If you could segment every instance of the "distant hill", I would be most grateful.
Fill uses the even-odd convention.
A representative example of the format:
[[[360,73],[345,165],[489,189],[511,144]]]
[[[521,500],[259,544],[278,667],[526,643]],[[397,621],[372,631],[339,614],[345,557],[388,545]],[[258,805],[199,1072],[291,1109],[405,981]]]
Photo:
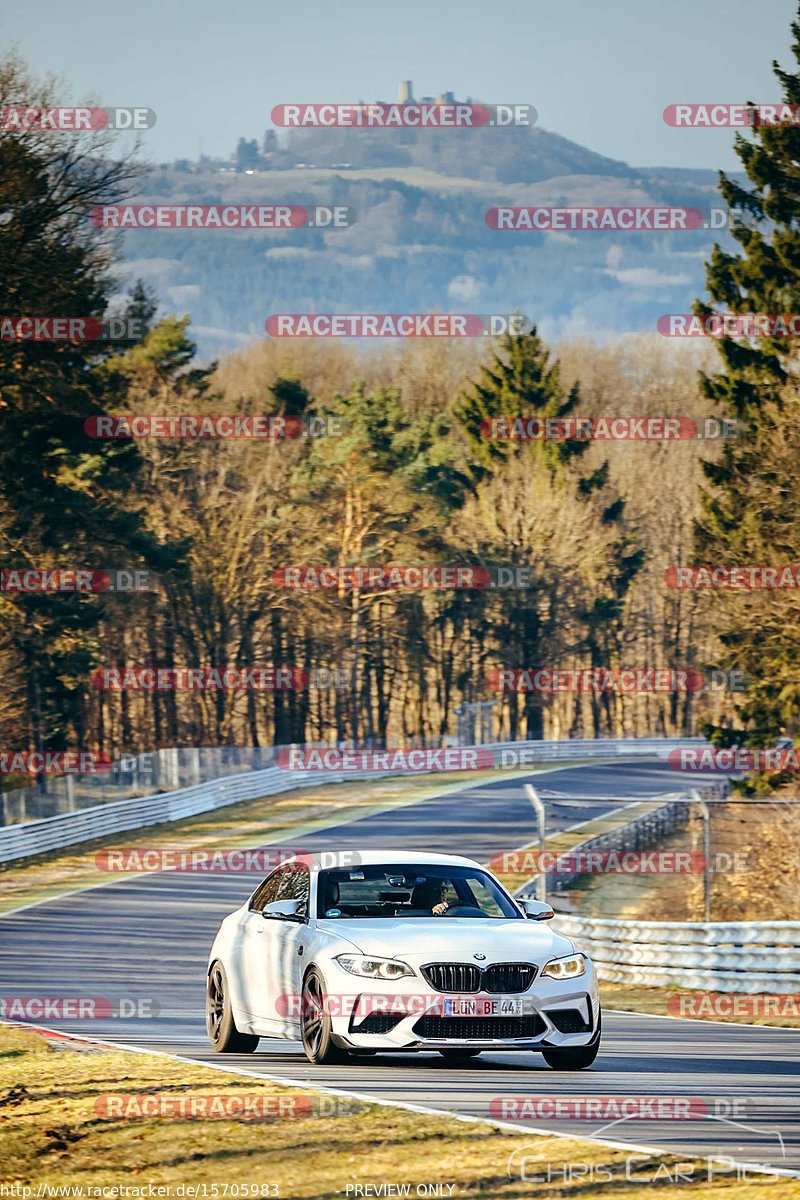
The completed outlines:
[[[447,176],[455,176],[488,182],[531,183],[558,176],[583,174],[635,179],[638,173],[626,164],[597,154],[561,136],[534,126],[513,128],[439,129],[388,129],[384,130],[348,128],[290,130],[287,144],[292,160],[320,167],[331,167],[345,163],[354,168],[381,166],[415,166]]]
[[[604,337],[627,331],[653,331],[660,314],[687,311],[704,286],[704,263],[716,239],[728,250],[732,244],[726,231],[656,232],[497,232],[486,227],[485,211],[496,204],[721,206],[715,170],[633,167],[597,154],[558,135],[537,128],[437,130],[292,130],[288,149],[265,137],[263,157],[255,142],[246,145],[266,168],[247,173],[208,161],[156,168],[143,180],[138,200],[153,203],[347,205],[356,210],[357,223],[348,230],[299,229],[278,231],[132,230],[123,234],[125,284],[140,276],[158,292],[165,312],[192,313],[192,333],[206,358],[263,335],[269,314],[310,312],[522,312],[534,320],[546,338],[581,335]]]

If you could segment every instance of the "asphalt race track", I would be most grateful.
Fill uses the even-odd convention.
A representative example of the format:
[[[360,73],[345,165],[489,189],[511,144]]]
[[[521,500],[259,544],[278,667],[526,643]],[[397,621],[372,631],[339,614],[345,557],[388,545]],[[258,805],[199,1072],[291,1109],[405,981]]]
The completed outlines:
[[[388,1100],[488,1118],[490,1100],[503,1096],[703,1097],[717,1116],[683,1120],[628,1120],[612,1125],[569,1119],[531,1121],[531,1132],[556,1131],[660,1149],[686,1156],[716,1156],[800,1171],[800,1032],[605,1012],[602,1049],[592,1069],[577,1073],[554,1072],[534,1053],[486,1053],[465,1066],[451,1067],[437,1054],[387,1055],[355,1059],[343,1066],[311,1067],[295,1044],[262,1039],[256,1055],[216,1056],[207,1045],[203,1014],[206,960],[219,920],[253,891],[259,877],[243,874],[203,875],[177,872],[140,876],[43,903],[0,919],[0,995],[51,995],[153,998],[160,1008],[157,1017],[147,1020],[44,1021],[63,1031],[161,1051],[221,1067]],[[497,779],[299,838],[283,838],[284,844],[311,849],[403,848],[458,853],[486,861],[490,855],[534,840],[535,820],[521,780]],[[540,773],[530,779],[545,793],[549,830],[576,825],[623,804],[623,799],[676,791],[684,782],[661,761],[594,765]],[[547,796],[546,789],[573,797],[567,806]]]

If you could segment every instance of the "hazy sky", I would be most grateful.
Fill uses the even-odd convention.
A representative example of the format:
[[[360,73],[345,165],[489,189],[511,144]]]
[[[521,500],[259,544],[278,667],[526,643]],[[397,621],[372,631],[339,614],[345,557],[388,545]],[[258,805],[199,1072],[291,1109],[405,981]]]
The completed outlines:
[[[239,136],[261,138],[275,103],[396,99],[399,80],[412,78],[417,97],[447,90],[492,102],[529,102],[538,109],[540,126],[630,164],[733,168],[731,130],[673,129],[663,124],[662,108],[674,102],[770,102],[780,98],[770,61],[792,69],[789,24],[796,12],[796,0],[725,0],[674,0],[667,4],[627,0],[511,0],[494,5],[486,0],[346,0],[342,2],[254,0],[138,0],[124,5],[72,5],[60,0],[38,0],[30,6],[6,2],[0,21],[0,46],[15,44],[36,72],[54,71],[63,77],[72,101],[93,96],[106,105],[138,105],[156,109],[159,123],[144,135],[146,156],[157,162],[196,154],[228,155]]]

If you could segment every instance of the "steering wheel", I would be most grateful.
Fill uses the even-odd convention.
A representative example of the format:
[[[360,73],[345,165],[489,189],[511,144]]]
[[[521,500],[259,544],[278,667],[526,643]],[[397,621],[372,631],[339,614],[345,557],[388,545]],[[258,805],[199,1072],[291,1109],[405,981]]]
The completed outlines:
[[[448,907],[443,916],[470,916],[476,914],[483,917],[483,912],[479,907],[465,904],[458,904]]]

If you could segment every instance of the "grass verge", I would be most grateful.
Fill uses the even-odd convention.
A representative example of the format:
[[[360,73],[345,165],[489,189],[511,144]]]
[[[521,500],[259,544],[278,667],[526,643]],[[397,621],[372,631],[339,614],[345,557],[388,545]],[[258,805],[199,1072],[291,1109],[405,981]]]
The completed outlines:
[[[800,1028],[800,995],[782,995],[752,996],[737,994],[723,994],[706,991],[604,982],[600,980],[601,1003],[607,1008],[652,1015],[689,1017],[696,1019],[785,1028]],[[668,1002],[671,996],[685,1000],[683,1007],[672,1012]],[[758,1001],[754,1012],[750,1005],[750,1001]]]

